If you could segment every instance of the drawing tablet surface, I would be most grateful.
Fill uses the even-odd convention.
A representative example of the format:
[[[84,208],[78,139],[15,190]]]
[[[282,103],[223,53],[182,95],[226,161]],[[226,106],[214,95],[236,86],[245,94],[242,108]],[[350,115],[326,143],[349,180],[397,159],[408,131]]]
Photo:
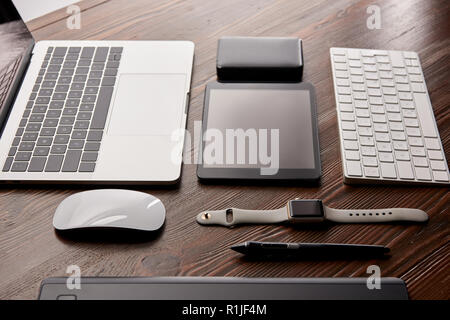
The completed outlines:
[[[320,165],[316,103],[314,89],[310,83],[266,83],[260,84],[238,83],[220,83],[214,82],[207,85],[205,96],[202,130],[202,153],[200,158],[204,161],[198,165],[197,175],[202,179],[238,179],[309,180],[319,180],[321,172]]]

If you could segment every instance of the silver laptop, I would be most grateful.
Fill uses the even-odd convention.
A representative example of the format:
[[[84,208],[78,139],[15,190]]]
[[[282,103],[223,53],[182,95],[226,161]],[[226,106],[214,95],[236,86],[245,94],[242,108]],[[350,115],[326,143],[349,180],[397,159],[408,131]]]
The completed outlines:
[[[180,177],[184,136],[183,131],[186,125],[194,50],[194,43],[186,41],[40,41],[35,43],[10,0],[0,8],[0,44],[3,49],[0,55],[0,121],[2,128],[0,143],[0,182],[55,182],[157,184],[176,183]]]

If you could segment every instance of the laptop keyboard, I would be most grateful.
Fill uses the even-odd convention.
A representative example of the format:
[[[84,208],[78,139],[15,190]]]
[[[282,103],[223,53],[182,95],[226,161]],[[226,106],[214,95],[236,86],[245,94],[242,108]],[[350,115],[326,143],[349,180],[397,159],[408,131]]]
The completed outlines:
[[[49,47],[13,141],[3,168],[3,172],[94,172],[96,163],[114,87],[123,48],[119,47]]]

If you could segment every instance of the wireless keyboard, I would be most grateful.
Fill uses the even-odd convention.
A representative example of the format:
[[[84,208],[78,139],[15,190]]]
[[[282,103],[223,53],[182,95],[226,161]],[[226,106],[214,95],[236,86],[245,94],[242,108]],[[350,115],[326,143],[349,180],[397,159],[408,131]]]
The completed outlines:
[[[342,48],[331,48],[330,52],[339,127],[344,178],[344,183],[404,183],[427,184],[449,184],[449,171],[422,71],[418,55],[414,52],[373,50]]]

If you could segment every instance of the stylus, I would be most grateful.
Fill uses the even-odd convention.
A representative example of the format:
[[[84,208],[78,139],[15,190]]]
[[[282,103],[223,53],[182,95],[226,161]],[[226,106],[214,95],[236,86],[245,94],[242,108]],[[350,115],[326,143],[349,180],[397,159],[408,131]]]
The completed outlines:
[[[267,256],[269,255],[284,256],[319,257],[326,258],[332,257],[337,258],[352,257],[356,258],[361,257],[378,257],[389,253],[390,249],[384,246],[374,245],[350,244],[313,243],[291,243],[263,242],[249,241],[242,244],[238,244],[231,247],[231,249],[238,252],[246,255],[259,256]]]

